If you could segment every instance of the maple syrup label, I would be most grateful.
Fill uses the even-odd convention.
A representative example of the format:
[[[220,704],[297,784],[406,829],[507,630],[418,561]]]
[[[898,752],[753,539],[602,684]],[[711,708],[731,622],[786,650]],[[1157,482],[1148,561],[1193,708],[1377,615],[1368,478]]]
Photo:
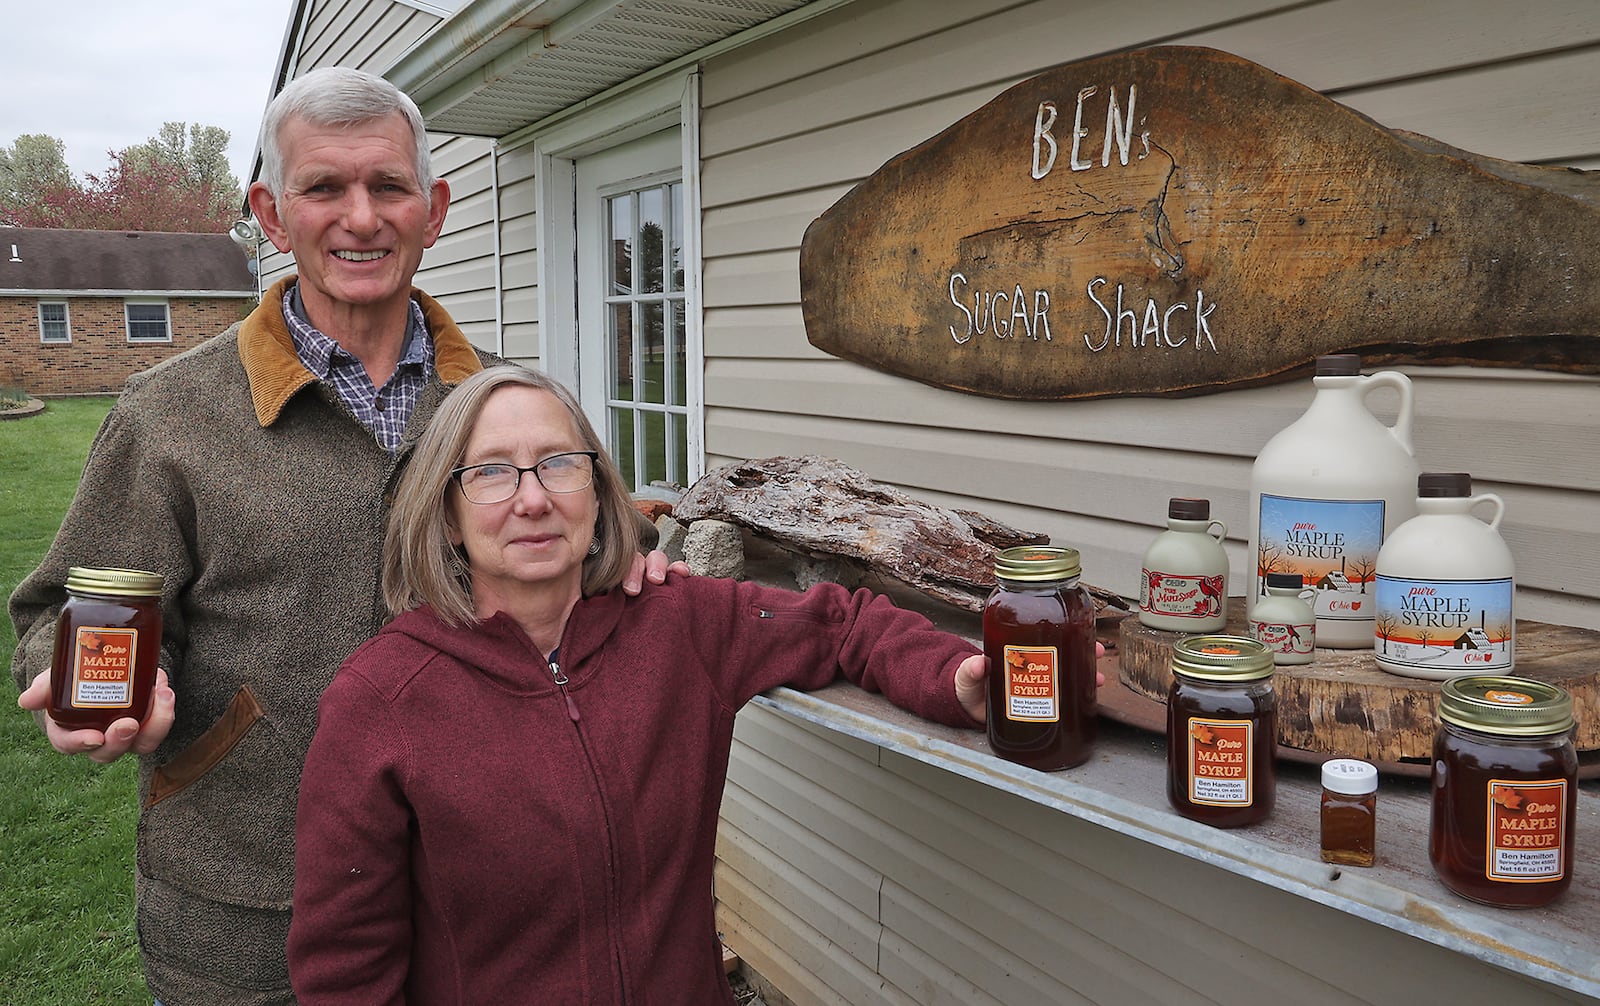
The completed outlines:
[[[1060,718],[1058,658],[1057,648],[1007,645],[1004,649],[1005,665],[1004,691],[1005,715],[1009,720],[1032,722],[1057,722]]]
[[[1182,575],[1144,569],[1141,579],[1140,610],[1145,612],[1182,618],[1213,619],[1222,613],[1224,576]]]
[[[1311,654],[1314,649],[1315,623],[1291,624],[1276,622],[1252,620],[1249,624],[1250,635],[1276,654],[1299,655]]]
[[[1257,599],[1266,597],[1267,573],[1296,573],[1314,590],[1313,610],[1317,618],[1345,622],[1372,621],[1376,607],[1372,582],[1383,537],[1385,500],[1320,500],[1261,494],[1259,532],[1257,544],[1255,590]]]
[[[79,627],[74,642],[72,661],[71,705],[82,708],[126,708],[132,705],[133,676],[138,642],[138,630],[100,627]]]
[[[1188,720],[1187,737],[1189,773],[1188,796],[1191,803],[1217,806],[1244,807],[1253,804],[1251,761],[1254,723],[1247,720],[1217,719],[1192,717]]]
[[[1391,664],[1425,670],[1443,669],[1455,672],[1502,673],[1512,669],[1514,652],[1513,581],[1509,578],[1466,580],[1430,580],[1380,575],[1376,579],[1375,645],[1378,655]]]
[[[1563,875],[1567,790],[1567,780],[1528,781],[1490,780],[1487,789],[1487,837],[1485,871],[1488,879],[1511,882],[1535,882],[1559,880]]]

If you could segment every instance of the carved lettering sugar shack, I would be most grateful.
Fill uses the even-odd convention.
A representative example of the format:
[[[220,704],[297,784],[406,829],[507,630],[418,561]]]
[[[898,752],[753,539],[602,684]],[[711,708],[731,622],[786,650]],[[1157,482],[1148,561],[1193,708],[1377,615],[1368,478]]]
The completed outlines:
[[[1588,251],[1600,242],[1600,174],[1498,162],[1392,131],[1256,64],[1215,50],[1163,46],[1064,66],[1019,84],[937,136],[888,162],[811,224],[803,241],[799,268],[808,339],[826,352],[937,385],[1002,397],[1048,399],[1137,394],[1190,394],[1281,379],[1327,352],[1359,352],[1368,364],[1410,361],[1507,365],[1600,374],[1600,261]]]

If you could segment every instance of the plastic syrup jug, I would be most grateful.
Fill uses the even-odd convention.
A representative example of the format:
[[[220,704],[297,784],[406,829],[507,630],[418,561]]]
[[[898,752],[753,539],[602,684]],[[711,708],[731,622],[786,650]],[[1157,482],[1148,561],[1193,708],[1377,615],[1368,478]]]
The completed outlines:
[[[1343,354],[1318,357],[1313,383],[1317,393],[1304,415],[1268,440],[1255,461],[1251,475],[1249,558],[1256,572],[1245,594],[1251,611],[1266,595],[1266,576],[1273,572],[1297,573],[1315,591],[1316,645],[1337,648],[1364,648],[1373,646],[1376,606],[1372,582],[1384,537],[1415,514],[1415,485],[1420,472],[1412,446],[1413,393],[1409,378],[1390,370],[1363,377],[1358,356]],[[1401,402],[1395,425],[1385,427],[1366,406],[1366,397],[1384,387],[1397,391]]]
[[[1382,547],[1377,564],[1375,657],[1383,669],[1406,676],[1441,679],[1467,674],[1509,674],[1514,666],[1514,560],[1497,529],[1504,515],[1504,501],[1494,494],[1471,495],[1471,476],[1465,473],[1423,473],[1418,480],[1417,515],[1395,530]],[[1470,512],[1484,504],[1493,504],[1493,517],[1486,523]]]
[[[1210,505],[1207,499],[1171,498],[1168,509],[1168,530],[1157,535],[1144,555],[1140,588],[1139,619],[1142,624],[1157,629],[1194,633],[1220,632],[1227,622],[1226,608],[1228,560],[1220,540],[1226,536],[1226,524],[1210,518]]]

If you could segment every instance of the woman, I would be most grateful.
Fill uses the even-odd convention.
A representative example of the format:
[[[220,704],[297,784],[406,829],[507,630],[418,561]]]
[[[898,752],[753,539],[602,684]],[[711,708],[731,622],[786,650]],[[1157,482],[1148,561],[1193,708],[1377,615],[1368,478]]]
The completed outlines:
[[[301,1003],[732,1003],[715,938],[711,884],[715,836],[736,711],[751,697],[779,684],[815,689],[842,675],[927,718],[970,728],[983,723],[985,661],[972,645],[873,595],[824,583],[803,595],[727,580],[678,576],[631,599],[615,589],[638,547],[629,497],[594,431],[569,393],[542,374],[501,366],[468,378],[442,404],[398,487],[386,546],[384,591],[395,620],[348,659],[323,697],[300,792],[293,922],[289,939],[290,974]]]

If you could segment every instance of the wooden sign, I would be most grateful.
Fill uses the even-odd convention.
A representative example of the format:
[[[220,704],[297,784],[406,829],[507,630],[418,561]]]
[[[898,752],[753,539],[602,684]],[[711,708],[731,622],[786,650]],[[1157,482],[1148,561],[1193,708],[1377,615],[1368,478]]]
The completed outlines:
[[[892,159],[817,219],[805,233],[799,265],[807,338],[826,352],[924,382],[997,397],[1043,399],[1194,394],[1285,379],[1328,352],[1360,352],[1366,365],[1408,361],[1600,372],[1600,171],[1530,167],[1467,154],[1423,137],[1399,134],[1258,65],[1213,49],[1161,46],[1063,66],[1019,84],[929,141]]]

